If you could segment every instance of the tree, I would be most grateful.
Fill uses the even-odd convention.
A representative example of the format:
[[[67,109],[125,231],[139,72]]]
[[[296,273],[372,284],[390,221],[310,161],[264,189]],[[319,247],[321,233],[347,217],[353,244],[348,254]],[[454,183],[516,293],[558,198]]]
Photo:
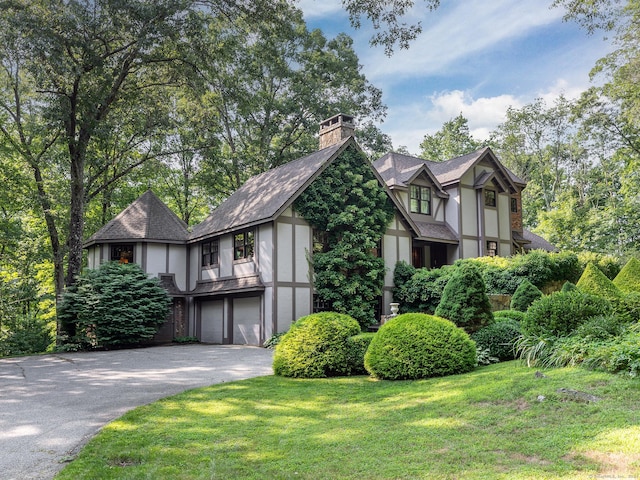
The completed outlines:
[[[444,161],[470,153],[480,148],[481,143],[475,140],[469,133],[468,121],[461,113],[458,116],[444,123],[441,129],[432,135],[426,135],[420,145],[421,150],[420,157],[432,161]]]
[[[201,169],[209,187],[212,204],[226,197],[238,188],[251,176],[317,150],[317,129],[320,122],[338,112],[346,112],[365,121],[364,137],[372,151],[378,150],[388,141],[369,121],[384,118],[386,108],[381,101],[381,91],[370,84],[362,73],[351,38],[343,34],[329,40],[318,30],[308,31],[299,9],[288,8],[277,14],[272,22],[237,21],[233,25],[213,20],[202,45],[198,47],[198,77],[194,79],[198,95],[195,101],[197,111],[211,120],[206,127],[210,145],[203,153]]]

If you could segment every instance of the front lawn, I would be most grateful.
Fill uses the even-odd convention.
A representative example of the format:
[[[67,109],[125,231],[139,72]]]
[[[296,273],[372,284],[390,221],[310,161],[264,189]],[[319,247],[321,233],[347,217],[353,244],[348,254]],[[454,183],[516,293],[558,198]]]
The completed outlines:
[[[572,368],[546,370],[542,378],[516,361],[480,368],[469,374],[419,381],[376,381],[364,376],[313,380],[270,376],[194,390],[137,409],[106,426],[56,478],[61,479],[359,479],[556,479],[630,478],[640,476],[640,380]],[[588,393],[600,399],[590,403],[558,391],[562,388]]]

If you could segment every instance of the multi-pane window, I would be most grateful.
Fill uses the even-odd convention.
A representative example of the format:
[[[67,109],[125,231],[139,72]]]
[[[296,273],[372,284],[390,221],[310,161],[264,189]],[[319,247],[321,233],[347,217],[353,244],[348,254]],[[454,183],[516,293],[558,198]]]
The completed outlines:
[[[251,258],[254,256],[254,231],[252,230],[239,233],[234,236],[234,259],[239,260]]]
[[[127,263],[133,263],[134,245],[132,244],[119,244],[111,246],[111,252],[110,261],[116,261],[122,264]]]
[[[517,198],[513,198],[512,196],[511,201],[511,212],[513,213],[517,213],[518,211],[518,205]]]
[[[204,267],[213,265],[217,265],[219,262],[219,242],[218,238],[213,240],[202,243],[202,266]]]
[[[494,207],[496,207],[496,191],[494,190],[484,190],[484,200],[485,206]]]
[[[417,185],[411,185],[410,190],[410,209],[412,213],[418,213],[427,215],[431,215],[431,191],[430,187],[421,186]]]

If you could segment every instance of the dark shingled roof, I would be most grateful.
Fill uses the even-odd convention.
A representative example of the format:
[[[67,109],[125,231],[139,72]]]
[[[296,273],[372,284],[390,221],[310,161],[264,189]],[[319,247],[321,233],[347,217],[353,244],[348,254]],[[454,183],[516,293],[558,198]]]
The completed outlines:
[[[192,241],[211,235],[215,235],[253,225],[273,218],[280,212],[282,208],[290,204],[324,166],[338,155],[349,142],[354,143],[352,136],[341,142],[304,157],[250,178],[247,182],[229,197],[202,222],[194,228],[190,237]]]
[[[89,238],[85,243],[85,247],[98,243],[113,241],[156,241],[166,243],[181,243],[186,241],[188,237],[187,225],[174,214],[151,190],[147,191],[124,210]]]
[[[559,250],[552,244],[540,236],[535,234],[529,230],[523,229],[523,235],[524,239],[529,243],[523,246],[527,251],[534,250],[545,250],[551,252],[555,252]]]
[[[197,297],[206,297],[222,295],[233,293],[241,293],[262,291],[266,288],[257,274],[252,276],[205,281],[198,281],[195,288],[190,294]]]
[[[389,187],[400,186],[406,186],[415,173],[424,165],[443,187],[456,182],[479,160],[491,151],[488,146],[474,152],[442,162],[436,162],[393,152],[386,154],[373,164]],[[502,166],[512,182],[524,185],[527,183],[506,168]]]
[[[431,240],[444,241],[450,243],[459,243],[459,240],[452,230],[446,224],[438,224],[423,222],[415,222],[418,228],[420,237],[425,240]]]

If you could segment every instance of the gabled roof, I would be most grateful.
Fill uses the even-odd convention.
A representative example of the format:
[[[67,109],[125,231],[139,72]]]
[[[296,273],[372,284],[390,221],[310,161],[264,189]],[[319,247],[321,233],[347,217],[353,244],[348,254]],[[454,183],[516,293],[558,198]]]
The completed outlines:
[[[98,243],[117,241],[144,241],[168,243],[181,243],[186,241],[189,233],[186,224],[175,215],[151,190],[148,190],[94,234],[85,242],[85,247]]]
[[[255,225],[275,218],[294,201],[297,197],[329,163],[339,155],[350,145],[356,145],[352,136],[341,142],[281,166],[252,177],[217,208],[201,223],[194,228],[190,237],[192,241]]]
[[[430,171],[437,181],[439,187],[444,187],[459,182],[463,175],[483,159],[489,158],[496,164],[497,170],[501,171],[508,182],[523,186],[527,184],[499,162],[488,146],[474,152],[442,162],[435,162],[407,155],[392,152],[385,155],[373,164],[390,188],[401,186],[407,187],[420,168],[425,167]]]
[[[382,179],[389,188],[406,187],[418,176],[422,173],[429,177],[436,187],[438,196],[445,197],[449,197],[442,187],[439,181],[435,176],[429,165],[431,163],[419,158],[393,152],[386,154],[373,164]]]

